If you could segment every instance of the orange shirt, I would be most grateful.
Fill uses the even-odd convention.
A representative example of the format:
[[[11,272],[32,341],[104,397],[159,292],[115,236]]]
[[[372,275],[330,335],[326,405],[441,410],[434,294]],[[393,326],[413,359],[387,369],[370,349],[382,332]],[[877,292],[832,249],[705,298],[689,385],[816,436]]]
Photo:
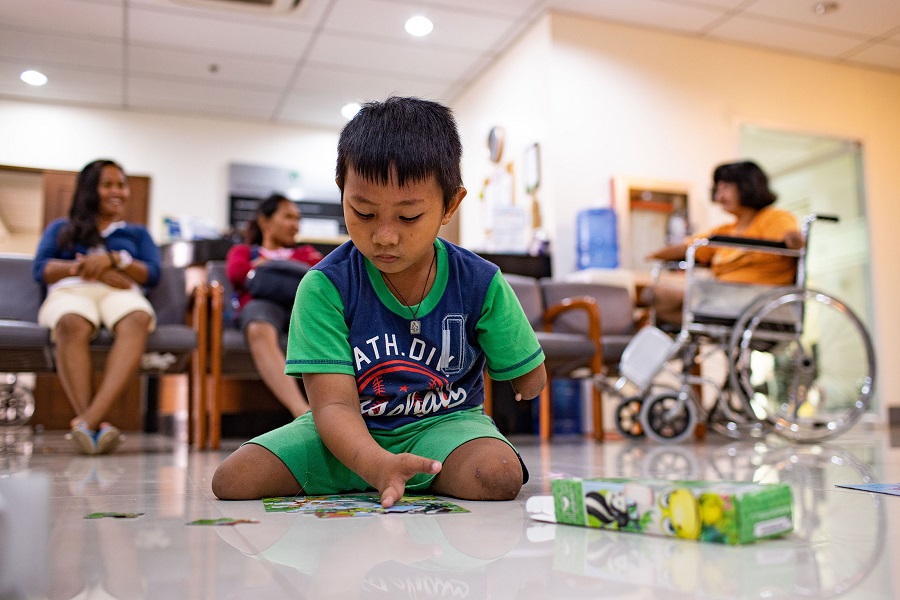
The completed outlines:
[[[749,252],[742,249],[700,247],[695,256],[698,262],[709,264],[713,274],[719,280],[729,282],[762,284],[787,285],[795,282],[796,274],[796,258],[761,252]],[[799,230],[796,218],[790,212],[772,207],[766,207],[759,211],[745,230],[737,232],[735,223],[720,226],[702,234],[686,239],[688,245],[697,239],[706,238],[716,235],[735,236],[776,241],[783,241],[788,232]]]

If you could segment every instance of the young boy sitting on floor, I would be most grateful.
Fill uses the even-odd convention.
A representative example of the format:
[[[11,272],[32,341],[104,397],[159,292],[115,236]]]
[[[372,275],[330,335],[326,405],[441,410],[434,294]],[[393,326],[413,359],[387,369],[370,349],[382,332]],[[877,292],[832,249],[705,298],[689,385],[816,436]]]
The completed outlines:
[[[441,225],[448,223],[466,194],[460,174],[461,143],[452,111],[440,104],[415,98],[392,97],[382,102],[368,102],[340,132],[336,176],[350,240],[312,268],[299,285],[291,320],[285,373],[303,377],[311,410],[291,423],[246,442],[217,468],[211,488],[219,499],[241,500],[280,496],[333,494],[377,490],[384,508],[392,506],[407,490],[473,500],[514,500],[528,476],[521,458],[483,410],[485,364],[492,378],[511,381],[519,399],[537,397],[546,382],[543,352],[514,294],[495,265],[436,236]]]

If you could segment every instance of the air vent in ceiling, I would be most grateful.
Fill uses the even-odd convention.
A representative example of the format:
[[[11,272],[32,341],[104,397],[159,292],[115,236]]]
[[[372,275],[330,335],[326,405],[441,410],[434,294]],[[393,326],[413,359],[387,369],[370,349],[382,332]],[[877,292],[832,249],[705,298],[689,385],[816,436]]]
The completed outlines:
[[[287,13],[292,12],[298,9],[304,0],[171,0],[175,3],[196,8],[213,9],[231,9],[245,12],[264,13],[272,14],[279,13]]]

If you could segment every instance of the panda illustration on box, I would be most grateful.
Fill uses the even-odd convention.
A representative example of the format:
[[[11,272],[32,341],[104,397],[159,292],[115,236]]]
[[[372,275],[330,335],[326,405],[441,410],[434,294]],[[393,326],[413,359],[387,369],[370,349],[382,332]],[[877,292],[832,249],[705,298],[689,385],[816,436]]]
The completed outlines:
[[[630,512],[637,506],[634,502],[630,502],[624,494],[616,492],[610,492],[606,495],[596,491],[585,494],[585,508],[590,518],[596,519],[599,523],[593,526],[606,527],[613,527],[619,529],[626,528],[631,520]]]

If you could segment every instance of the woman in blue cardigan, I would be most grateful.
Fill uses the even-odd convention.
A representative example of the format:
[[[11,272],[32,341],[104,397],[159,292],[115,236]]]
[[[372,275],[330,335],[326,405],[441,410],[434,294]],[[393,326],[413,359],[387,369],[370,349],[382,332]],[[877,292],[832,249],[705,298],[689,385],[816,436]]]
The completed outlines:
[[[123,221],[124,207],[130,195],[127,178],[122,167],[110,160],[97,160],[87,165],[79,174],[69,217],[55,220],[44,231],[35,256],[33,278],[47,286],[47,295],[38,314],[38,323],[51,329],[55,345],[56,368],[64,391],[75,412],[69,436],[78,451],[87,454],[103,454],[115,450],[122,438],[119,430],[104,420],[106,413],[122,395],[130,379],[139,370],[148,334],[155,328],[155,314],[144,292],[158,282],[160,271],[160,252],[146,228]],[[115,339],[108,356],[99,387],[94,391],[89,343],[103,325],[114,333]]]

